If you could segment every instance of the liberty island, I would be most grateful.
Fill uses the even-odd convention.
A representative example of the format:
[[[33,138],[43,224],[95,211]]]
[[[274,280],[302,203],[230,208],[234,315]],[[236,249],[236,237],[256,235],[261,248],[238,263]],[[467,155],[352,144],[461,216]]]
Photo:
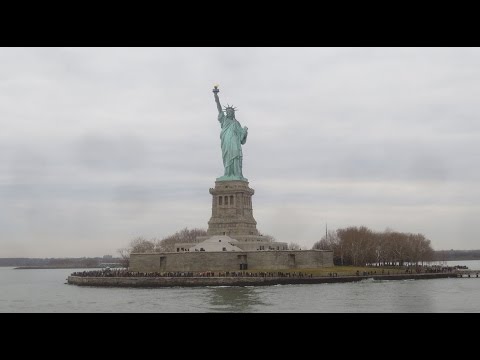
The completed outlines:
[[[197,236],[194,241],[175,244],[175,252],[156,252],[130,253],[128,272],[115,271],[107,273],[88,272],[72,274],[68,279],[69,284],[97,286],[158,287],[181,286],[202,286],[229,285],[242,286],[286,284],[308,284],[338,282],[350,282],[370,278],[392,280],[396,279],[457,277],[455,273],[414,274],[410,273],[376,273],[365,271],[360,274],[358,270],[355,276],[347,275],[338,275],[334,267],[332,250],[289,250],[286,242],[278,242],[262,236],[257,229],[257,223],[253,215],[253,205],[252,198],[255,192],[249,185],[248,179],[243,176],[243,158],[242,145],[247,144],[248,128],[242,126],[235,116],[236,107],[228,105],[223,109],[220,102],[218,85],[215,85],[213,91],[218,113],[217,118],[221,128],[220,135],[220,143],[224,174],[216,178],[215,187],[208,190],[212,196],[211,213],[206,236]],[[327,275],[322,273],[322,268],[334,270]],[[313,277],[313,273],[322,275]]]
[[[193,242],[175,244],[175,251],[159,253],[130,253],[129,271],[145,273],[184,272],[208,272],[233,273],[239,271],[275,271],[329,267],[333,266],[333,252],[329,250],[289,250],[287,242],[277,242],[260,234],[257,228],[257,223],[253,215],[253,205],[252,198],[255,192],[249,185],[248,179],[243,176],[243,157],[242,146],[246,144],[249,128],[242,126],[235,116],[236,108],[230,105],[222,107],[219,96],[219,87],[215,85],[213,91],[217,112],[217,119],[220,125],[220,145],[224,174],[216,178],[215,187],[208,189],[212,196],[211,213],[206,236],[197,236]]]

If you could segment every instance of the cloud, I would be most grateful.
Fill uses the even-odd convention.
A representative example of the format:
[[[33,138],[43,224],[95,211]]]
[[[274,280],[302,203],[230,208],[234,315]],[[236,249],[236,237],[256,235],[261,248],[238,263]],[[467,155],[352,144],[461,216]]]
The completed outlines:
[[[237,120],[249,127],[249,138],[244,148],[244,174],[256,192],[252,203],[259,230],[284,241],[310,246],[323,235],[326,221],[331,228],[362,224],[381,231],[388,227],[401,231],[425,233],[436,249],[478,249],[476,223],[479,213],[480,133],[478,102],[480,49],[473,48],[11,48],[0,49],[0,250],[1,256],[94,256],[113,253],[135,236],[164,237],[186,226],[206,228],[211,214],[209,189],[223,172],[216,109],[211,90],[214,83],[220,83],[220,101],[238,106]]]

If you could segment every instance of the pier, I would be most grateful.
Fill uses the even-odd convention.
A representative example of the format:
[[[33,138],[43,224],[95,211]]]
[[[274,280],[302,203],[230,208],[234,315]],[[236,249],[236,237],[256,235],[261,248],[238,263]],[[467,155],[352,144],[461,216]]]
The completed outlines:
[[[462,278],[480,278],[480,270],[468,270],[458,269],[460,270],[456,270],[457,277]]]

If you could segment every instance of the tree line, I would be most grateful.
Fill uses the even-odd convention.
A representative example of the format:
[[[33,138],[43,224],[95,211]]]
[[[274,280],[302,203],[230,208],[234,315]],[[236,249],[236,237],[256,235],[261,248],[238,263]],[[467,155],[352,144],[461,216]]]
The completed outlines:
[[[135,253],[170,252],[175,251],[175,243],[180,243],[195,242],[196,236],[206,236],[207,234],[206,230],[202,229],[191,229],[185,228],[161,239],[157,238],[147,239],[143,236],[139,236],[131,240],[127,247],[119,249],[118,251],[122,257],[129,257],[130,253]]]
[[[335,265],[345,265],[364,266],[377,264],[381,266],[415,264],[434,261],[434,251],[429,240],[422,234],[405,233],[388,230],[388,229],[383,232],[376,232],[364,226],[360,227],[349,227],[329,232],[313,245],[313,249],[328,250],[333,250],[334,262]]]
[[[206,236],[207,234],[206,230],[197,228],[191,229],[185,228],[161,239],[157,238],[147,239],[143,236],[139,236],[131,240],[127,246],[117,250],[123,260],[124,266],[128,266],[131,253],[148,253],[171,252],[175,251],[175,244],[180,243],[195,242],[196,236]]]
[[[207,230],[197,228],[191,229],[185,228],[161,239],[155,238],[148,239],[142,236],[139,236],[132,239],[126,247],[117,250],[122,259],[123,264],[128,267],[130,254],[133,253],[151,253],[170,252],[174,252],[176,243],[195,243],[197,236],[207,236]],[[260,234],[266,242],[275,242],[276,240],[272,235],[266,234]],[[289,243],[289,249],[300,249],[299,245],[295,243]]]

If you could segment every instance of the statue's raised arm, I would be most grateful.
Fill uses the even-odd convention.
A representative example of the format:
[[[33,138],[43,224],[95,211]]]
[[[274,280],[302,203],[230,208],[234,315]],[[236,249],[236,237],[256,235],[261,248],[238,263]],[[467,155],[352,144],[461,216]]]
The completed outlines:
[[[223,114],[223,111],[220,102],[219,98],[218,93],[219,92],[218,85],[214,85],[214,87],[213,91],[215,100],[219,114]]]

